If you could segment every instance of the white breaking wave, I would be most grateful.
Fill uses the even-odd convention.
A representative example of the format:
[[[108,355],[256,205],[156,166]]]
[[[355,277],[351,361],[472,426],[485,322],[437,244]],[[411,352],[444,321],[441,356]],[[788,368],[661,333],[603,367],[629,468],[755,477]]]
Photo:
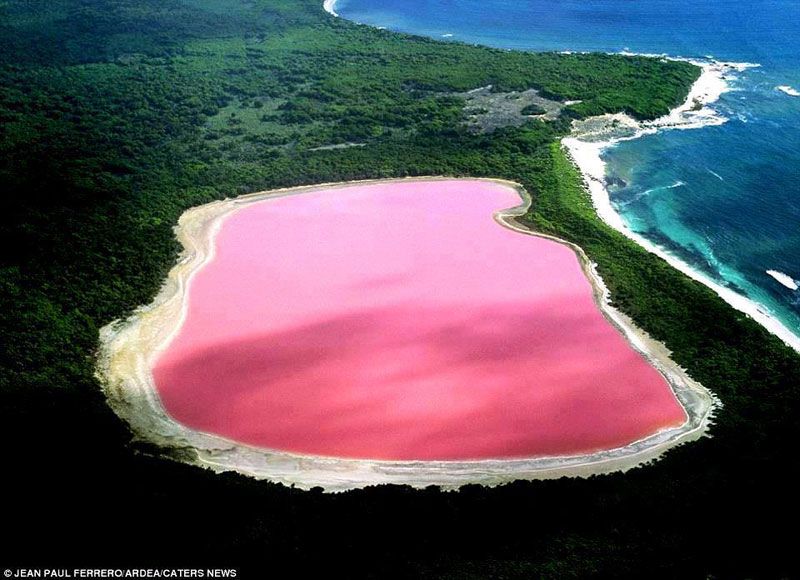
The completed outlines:
[[[670,185],[665,186],[661,186],[649,189],[641,193],[641,196],[645,196],[650,194],[654,192],[666,190],[673,189],[684,186],[686,184],[682,181],[679,180],[674,183]]]
[[[670,185],[655,187],[641,192],[636,195],[628,201],[616,204],[619,207],[623,207],[635,202],[648,195],[655,192],[673,189],[684,186],[686,184],[680,180]]]
[[[784,93],[790,96],[796,97],[800,97],[800,92],[790,86],[786,85],[775,86],[775,89]]]
[[[707,171],[714,176],[719,179],[719,180],[724,182],[725,181],[724,178],[714,171],[708,168],[706,168]]]
[[[679,180],[677,181],[671,185],[663,189],[672,189],[686,185],[685,182]]]
[[[790,276],[782,272],[774,270],[767,270],[766,273],[777,281],[784,286],[792,290],[796,290],[800,289],[797,282]]]

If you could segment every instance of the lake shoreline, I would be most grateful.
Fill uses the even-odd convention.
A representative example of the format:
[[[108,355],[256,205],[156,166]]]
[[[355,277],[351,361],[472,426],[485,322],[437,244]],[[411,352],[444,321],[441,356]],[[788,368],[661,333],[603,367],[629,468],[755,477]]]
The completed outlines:
[[[188,209],[180,218],[176,234],[184,249],[155,300],[123,322],[117,321],[102,328],[98,373],[110,406],[128,423],[136,436],[166,450],[179,450],[183,460],[218,471],[234,470],[244,474],[306,489],[319,486],[328,491],[340,491],[380,484],[403,484],[419,487],[434,485],[454,489],[469,483],[495,485],[519,479],[543,479],[563,477],[582,477],[630,469],[656,459],[671,447],[703,437],[707,431],[719,402],[704,387],[693,381],[670,359],[668,350],[634,325],[632,320],[609,305],[607,289],[588,258],[578,246],[531,230],[517,220],[530,206],[530,197],[520,185],[508,181],[467,179],[466,181],[489,181],[513,188],[522,198],[521,205],[495,213],[497,223],[521,233],[543,237],[566,245],[575,252],[592,285],[595,302],[603,314],[648,361],[664,376],[687,415],[687,420],[681,427],[666,429],[623,447],[584,455],[514,459],[464,461],[376,461],[299,455],[249,446],[184,427],[171,418],[162,405],[152,377],[153,364],[179,330],[186,316],[186,298],[192,277],[214,258],[214,238],[225,218],[249,204],[277,197],[337,187],[413,180],[417,181],[454,180],[449,177],[434,177],[360,181],[285,189],[249,194]]]

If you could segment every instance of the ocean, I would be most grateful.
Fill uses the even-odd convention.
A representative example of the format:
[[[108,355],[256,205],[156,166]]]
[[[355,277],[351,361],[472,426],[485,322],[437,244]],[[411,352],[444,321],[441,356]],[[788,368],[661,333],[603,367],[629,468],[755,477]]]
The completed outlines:
[[[753,63],[760,66],[725,74],[729,89],[710,107],[727,122],[692,130],[667,130],[614,144],[602,152],[607,175],[619,178],[609,190],[611,204],[628,228],[711,282],[748,300],[734,302],[755,308],[789,330],[791,344],[800,345],[800,134],[800,12],[798,0],[563,0],[555,1],[532,0],[336,0],[334,9],[340,16],[357,22],[436,38],[524,50],[630,52]]]

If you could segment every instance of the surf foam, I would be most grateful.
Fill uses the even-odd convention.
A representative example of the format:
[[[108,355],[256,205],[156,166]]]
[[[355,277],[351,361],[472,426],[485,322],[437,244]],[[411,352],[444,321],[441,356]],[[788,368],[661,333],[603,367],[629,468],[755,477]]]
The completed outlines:
[[[796,97],[800,97],[800,92],[790,86],[786,85],[775,86],[775,89],[784,93],[790,96]]]
[[[789,275],[779,271],[773,270],[767,270],[766,273],[777,281],[784,286],[792,290],[796,290],[800,289],[797,282]]]

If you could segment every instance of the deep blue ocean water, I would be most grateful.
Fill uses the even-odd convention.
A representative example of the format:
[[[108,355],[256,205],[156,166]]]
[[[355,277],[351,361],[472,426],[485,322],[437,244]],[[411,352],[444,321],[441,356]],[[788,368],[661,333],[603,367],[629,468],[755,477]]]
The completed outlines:
[[[755,301],[800,336],[800,291],[788,289],[766,273],[767,269],[781,271],[800,283],[800,97],[792,97],[774,88],[785,84],[800,90],[800,0],[397,0],[337,0],[336,9],[341,16],[362,23],[439,38],[524,50],[628,51],[757,63],[761,66],[737,74],[730,90],[712,107],[730,119],[724,125],[693,130],[672,130],[617,144],[604,154],[609,173],[623,178],[628,184],[611,192],[612,202],[630,227],[720,283]]]

